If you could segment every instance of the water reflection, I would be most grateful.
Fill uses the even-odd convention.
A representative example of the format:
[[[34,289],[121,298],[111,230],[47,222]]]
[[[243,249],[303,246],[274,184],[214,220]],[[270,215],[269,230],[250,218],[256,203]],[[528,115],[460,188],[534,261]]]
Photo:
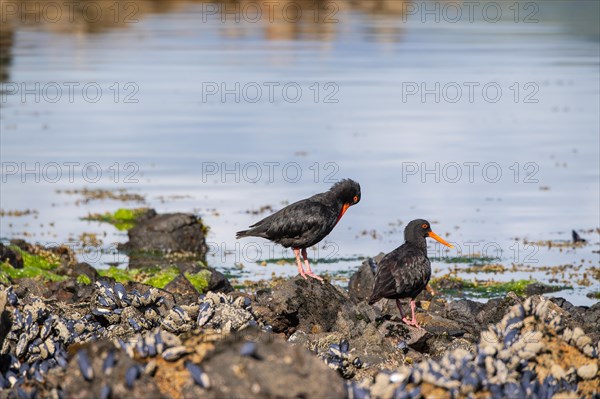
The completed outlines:
[[[0,4],[2,12],[2,22],[7,21],[11,27],[19,25],[25,27],[34,27],[48,31],[74,34],[101,33],[114,28],[121,28],[137,22],[141,19],[153,13],[165,13],[174,11],[181,7],[185,2],[176,0],[172,1],[155,0],[131,1],[99,0],[88,0],[59,2],[50,0],[1,0]]]
[[[14,30],[12,27],[12,23],[1,23],[0,26],[0,81],[5,81],[9,80],[9,71],[12,61],[12,52],[14,37]]]
[[[274,40],[307,39],[330,40],[334,38],[336,30],[340,29],[339,22],[342,14],[353,11],[369,14],[383,18],[398,18],[405,10],[405,0],[346,1],[316,0],[280,0],[276,1],[236,0],[226,0],[218,2],[212,2],[189,0],[146,0],[140,1],[90,0],[58,2],[49,0],[1,0],[3,29],[9,36],[16,26],[35,28],[55,32],[75,34],[89,34],[102,33],[112,29],[126,27],[154,14],[175,12],[184,8],[189,8],[200,23],[216,21],[229,25],[222,30],[226,36],[237,37],[248,35],[258,24],[263,31],[265,39]]]
[[[335,40],[340,32],[348,34],[347,27],[340,24],[341,18],[351,12],[365,13],[377,18],[379,22],[370,24],[363,30],[366,34],[383,40],[398,39],[401,30],[385,20],[395,21],[404,13],[406,1],[400,0],[348,1],[314,0],[280,0],[276,1],[228,0],[213,2],[190,0],[136,0],[126,1],[104,0],[87,0],[58,2],[50,0],[0,0],[1,19],[0,58],[0,81],[9,81],[9,70],[15,30],[23,28],[62,34],[79,35],[101,34],[116,29],[126,29],[153,15],[179,12],[183,11],[197,20],[198,24],[211,24],[225,38],[239,38],[256,36],[268,40],[312,40],[327,42]]]

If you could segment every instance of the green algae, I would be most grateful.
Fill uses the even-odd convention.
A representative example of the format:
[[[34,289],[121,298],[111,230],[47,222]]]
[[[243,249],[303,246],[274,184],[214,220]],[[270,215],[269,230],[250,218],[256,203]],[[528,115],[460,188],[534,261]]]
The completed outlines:
[[[11,249],[20,253],[22,257],[24,265],[24,269],[28,267],[43,270],[51,270],[55,269],[60,266],[60,261],[58,257],[50,253],[45,256],[32,254],[27,252],[16,246],[11,245],[10,247]]]
[[[36,266],[26,265],[22,268],[19,269],[15,268],[7,262],[0,264],[0,281],[8,283],[8,279],[31,278],[38,278],[51,281],[63,281],[69,278],[66,276],[62,276],[45,269]]]
[[[76,280],[78,284],[87,285],[91,284],[91,280],[87,275],[83,274],[82,274],[78,276]]]
[[[506,282],[490,281],[466,280],[459,277],[448,275],[431,279],[430,283],[433,288],[447,295],[456,296],[461,293],[466,293],[473,297],[484,298],[492,298],[502,296],[511,291],[520,296],[526,295],[526,289],[532,284],[539,284],[538,280],[513,280]],[[553,286],[549,286],[554,291],[571,287]]]
[[[112,278],[116,281],[121,283],[125,283],[129,281],[138,281],[137,275],[138,275],[141,269],[120,269],[114,266],[111,266],[107,269],[97,270],[100,276]]]
[[[41,255],[32,254],[25,251],[16,246],[10,245],[11,249],[21,254],[23,261],[23,268],[15,268],[7,262],[0,263],[0,280],[4,283],[9,283],[10,279],[29,278],[39,278],[43,280],[54,281],[65,281],[68,277],[52,272],[61,265],[58,257],[48,252]]]
[[[144,270],[146,272],[151,272],[151,276],[143,281],[144,283],[152,286],[158,288],[163,288],[180,274],[179,268],[174,267],[170,267],[170,268],[159,270],[152,269]]]
[[[212,273],[208,270],[203,270],[196,273],[185,273],[185,275],[195,288],[201,293],[205,292],[209,285]]]
[[[146,208],[136,208],[132,209],[120,208],[112,213],[108,212],[101,214],[90,214],[81,220],[97,221],[111,224],[121,231],[125,231],[134,227],[139,217],[145,214],[150,209]]]
[[[122,269],[112,266],[110,268],[98,271],[101,276],[110,277],[114,279],[118,282],[125,283],[133,281],[145,284],[162,289],[180,274],[179,268],[175,267],[162,268],[158,267],[139,269]],[[207,290],[212,273],[208,270],[202,270],[196,273],[192,273],[186,272],[184,275],[197,290],[201,293]]]
[[[144,270],[144,273],[151,272],[151,277],[144,279],[142,282],[157,288],[163,288],[181,274],[177,267],[171,267],[166,269],[149,269],[148,271]],[[208,270],[202,270],[196,273],[185,272],[184,275],[190,282],[200,293],[205,292],[208,287],[212,273]]]

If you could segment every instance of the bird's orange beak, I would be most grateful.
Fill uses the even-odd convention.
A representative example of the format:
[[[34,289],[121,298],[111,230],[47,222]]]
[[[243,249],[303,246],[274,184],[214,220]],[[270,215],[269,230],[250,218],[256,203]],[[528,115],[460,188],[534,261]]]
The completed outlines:
[[[340,213],[336,222],[337,224],[337,220],[338,222],[350,206],[350,204],[348,203],[344,203]]]
[[[450,244],[434,232],[430,231],[428,234],[429,236],[442,244],[450,248],[453,248],[453,245]]]

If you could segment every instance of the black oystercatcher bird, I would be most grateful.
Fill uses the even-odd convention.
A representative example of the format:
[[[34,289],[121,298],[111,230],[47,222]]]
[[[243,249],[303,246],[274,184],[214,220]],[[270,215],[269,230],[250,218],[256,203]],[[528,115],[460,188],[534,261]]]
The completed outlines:
[[[344,179],[334,184],[329,191],[312,196],[289,205],[275,213],[252,225],[249,230],[237,232],[236,238],[252,236],[265,238],[288,248],[293,248],[297,263],[299,274],[306,279],[308,275],[322,281],[321,277],[313,273],[308,260],[306,248],[310,247],[318,243],[330,233],[350,206],[357,204],[361,198],[360,184],[350,179]],[[304,260],[305,270],[303,266],[300,254]]]
[[[574,230],[572,230],[572,238],[574,243],[576,243],[583,242],[583,243],[587,242],[587,240],[580,237],[580,235]]]
[[[427,247],[425,238],[430,237],[451,248],[454,247],[432,231],[428,221],[421,219],[417,219],[410,222],[406,227],[404,233],[405,243],[383,257],[378,265],[372,294],[368,301],[371,305],[383,298],[390,299],[395,299],[403,321],[407,324],[420,328],[415,316],[415,298],[427,285],[431,276],[431,263],[427,256]],[[412,320],[408,320],[403,314],[400,301],[403,298],[411,298],[410,302],[412,314]]]

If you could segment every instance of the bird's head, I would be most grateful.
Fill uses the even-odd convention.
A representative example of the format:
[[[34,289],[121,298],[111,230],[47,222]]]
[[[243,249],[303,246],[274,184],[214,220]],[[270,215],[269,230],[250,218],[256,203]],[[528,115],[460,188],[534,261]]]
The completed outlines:
[[[406,227],[404,233],[406,241],[411,242],[417,242],[422,240],[427,237],[431,237],[442,244],[450,248],[453,248],[453,246],[431,230],[431,225],[427,220],[421,219],[417,219],[410,222]]]
[[[330,190],[341,203],[348,206],[352,206],[356,204],[360,201],[361,197],[361,191],[359,183],[356,182],[350,179],[343,179],[332,186]]]
[[[360,201],[361,197],[361,192],[360,185],[356,182],[350,179],[344,179],[334,184],[329,191],[335,196],[337,204],[341,204],[341,210],[338,216],[337,220],[339,221],[349,207],[355,205]]]

